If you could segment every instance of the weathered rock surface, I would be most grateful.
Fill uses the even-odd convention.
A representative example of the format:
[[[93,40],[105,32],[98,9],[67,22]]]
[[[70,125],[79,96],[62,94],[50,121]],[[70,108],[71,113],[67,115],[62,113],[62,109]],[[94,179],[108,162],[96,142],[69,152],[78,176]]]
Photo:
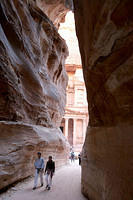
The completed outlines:
[[[82,192],[91,200],[133,200],[133,184],[132,180],[133,174],[133,126],[133,57],[133,17],[132,13],[133,7],[133,1],[129,0],[120,1],[118,0],[104,0],[100,1],[94,0],[74,0],[76,26],[83,66],[83,71],[87,90],[89,113],[90,120],[83,152],[82,175]]]
[[[54,24],[58,29],[60,25],[61,22],[62,24],[65,20],[65,17],[67,13],[69,10],[73,10],[73,0],[36,0],[36,4],[43,12],[47,14]],[[34,0],[29,0],[33,3]]]
[[[26,124],[22,123],[8,122],[0,122],[0,159],[0,189],[10,184],[34,174],[34,167],[33,163],[37,155],[36,155],[38,151],[42,152],[42,157],[45,158],[45,162],[47,161],[48,155],[52,155],[56,163],[56,168],[67,163],[68,155],[67,149],[69,146],[60,129],[54,128],[48,128],[40,126]]]
[[[4,187],[31,174],[34,156],[36,151],[41,150],[45,156],[55,150],[57,144],[57,162],[61,158],[65,164],[66,161],[66,153],[68,148],[68,144],[65,145],[64,139],[59,133],[58,127],[59,127],[64,112],[65,100],[65,93],[67,82],[67,75],[64,67],[64,63],[68,53],[67,47],[65,41],[61,38],[52,22],[36,5],[27,0],[2,0],[0,3],[0,65],[0,122],[0,135],[1,146],[0,155],[0,179],[1,181],[0,188]]]
[[[47,127],[57,126],[59,125],[64,112],[65,98],[65,90],[67,83],[67,75],[64,66],[64,61],[68,54],[66,45],[64,41],[60,36],[52,23],[43,12],[36,8],[30,7],[22,1],[1,1],[1,30],[0,34],[1,44],[0,58],[1,56],[0,79],[0,86],[1,90],[0,103],[0,119],[8,121],[22,121],[27,123],[43,125]]]

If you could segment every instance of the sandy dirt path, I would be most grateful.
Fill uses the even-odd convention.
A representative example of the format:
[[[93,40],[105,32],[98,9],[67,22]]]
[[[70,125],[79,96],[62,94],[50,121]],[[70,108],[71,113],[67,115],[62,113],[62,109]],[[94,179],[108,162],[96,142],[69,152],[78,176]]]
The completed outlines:
[[[39,187],[37,189],[33,191],[32,189],[33,185],[33,179],[28,180],[23,182],[24,183],[20,183],[13,188],[12,188],[7,192],[4,194],[0,195],[0,200],[86,200],[86,199],[81,193],[81,169],[77,162],[74,164],[73,164],[60,168],[62,169],[57,170],[55,175],[53,179],[53,184],[51,190],[49,191],[45,189],[45,185],[44,187],[37,186]],[[38,180],[38,185],[40,185],[40,180]]]

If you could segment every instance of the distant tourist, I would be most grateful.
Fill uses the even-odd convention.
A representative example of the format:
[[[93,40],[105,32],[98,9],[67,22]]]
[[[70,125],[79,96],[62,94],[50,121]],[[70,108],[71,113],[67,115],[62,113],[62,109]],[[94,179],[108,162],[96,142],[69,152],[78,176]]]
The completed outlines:
[[[43,178],[44,164],[44,160],[45,159],[41,158],[41,153],[39,152],[38,151],[37,156],[39,158],[36,159],[34,164],[35,168],[35,174],[34,185],[33,190],[35,190],[37,186],[38,178],[39,174],[40,176],[41,188],[43,185]]]
[[[73,146],[70,147],[70,152],[74,151],[73,150]]]
[[[81,154],[79,152],[78,157],[79,161],[79,165],[81,165]]]
[[[71,162],[74,162],[75,160],[75,154],[73,150],[71,153],[70,160],[71,158]]]
[[[52,159],[52,156],[49,156],[46,166],[45,170],[46,178],[45,176],[46,182],[46,189],[49,190],[51,189],[52,181],[53,176],[55,171],[55,163]]]

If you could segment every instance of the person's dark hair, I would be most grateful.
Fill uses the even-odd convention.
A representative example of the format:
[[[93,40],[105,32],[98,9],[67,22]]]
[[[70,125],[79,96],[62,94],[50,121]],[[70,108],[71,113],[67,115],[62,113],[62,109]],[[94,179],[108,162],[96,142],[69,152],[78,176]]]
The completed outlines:
[[[49,156],[50,159],[52,159],[52,156]]]
[[[41,155],[41,152],[36,153],[39,155]]]

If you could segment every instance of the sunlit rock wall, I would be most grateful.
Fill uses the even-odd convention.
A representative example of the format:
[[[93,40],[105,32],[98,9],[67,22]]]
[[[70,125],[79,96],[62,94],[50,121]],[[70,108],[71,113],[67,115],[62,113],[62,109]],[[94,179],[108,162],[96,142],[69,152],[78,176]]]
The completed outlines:
[[[59,33],[65,40],[69,50],[69,56],[67,58],[65,63],[68,64],[81,65],[81,57],[80,55],[78,42],[75,29],[75,25],[74,14],[71,10],[70,12],[68,12],[65,18],[65,22],[60,24],[59,31],[58,31]]]
[[[133,200],[133,139],[133,70],[133,13],[133,1],[129,0],[119,1],[121,0],[100,0],[102,1],[94,0],[74,0],[76,26],[83,66],[84,77],[87,90],[89,114],[90,119],[85,143],[83,151],[82,170],[82,192],[91,200]]]
[[[59,166],[59,159],[61,164],[67,162],[67,157],[68,145],[58,128],[60,124],[64,110],[66,94],[67,76],[64,66],[65,60],[68,54],[68,50],[65,41],[61,38],[52,22],[36,5],[36,4],[27,0],[2,0],[0,3],[0,19],[1,23],[0,28],[0,146],[0,178],[1,180],[0,189],[33,173],[31,166],[33,166],[33,161],[38,150],[42,151],[43,155],[47,156],[55,151],[55,147],[57,146],[56,160]]]
[[[65,17],[67,13],[69,10],[73,10],[73,0],[39,0],[33,1],[35,0],[28,0],[34,2],[35,2],[38,7],[45,13],[47,14],[57,28],[59,28],[61,22],[62,24],[65,20]]]

